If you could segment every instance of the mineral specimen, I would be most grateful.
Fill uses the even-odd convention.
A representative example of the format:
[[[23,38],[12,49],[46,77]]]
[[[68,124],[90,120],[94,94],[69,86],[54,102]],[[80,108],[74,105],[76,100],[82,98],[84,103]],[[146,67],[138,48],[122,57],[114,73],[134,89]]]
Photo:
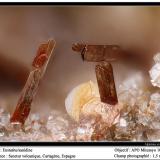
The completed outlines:
[[[105,61],[113,61],[117,59],[118,56],[119,58],[120,51],[120,47],[116,45],[91,45],[80,43],[75,43],[74,45],[73,43],[72,49],[77,52],[80,52],[83,60],[88,61],[96,62]]]
[[[151,90],[145,85],[145,77],[139,71],[137,74],[133,74],[121,83],[118,90],[118,97],[117,95],[114,82],[112,67],[109,63],[105,62],[100,63],[96,66],[96,70],[98,86],[91,81],[79,85],[70,92],[65,101],[65,106],[70,118],[68,115],[55,110],[55,109],[48,113],[47,118],[43,118],[37,114],[30,114],[24,125],[25,120],[29,113],[29,109],[39,82],[45,70],[49,57],[46,53],[47,44],[43,44],[40,48],[36,57],[33,62],[33,70],[29,76],[26,86],[17,106],[16,114],[13,115],[15,121],[9,124],[10,114],[0,107],[0,141],[160,141],[160,92]],[[152,79],[152,85],[160,87],[160,54],[157,54],[154,58],[156,63],[150,72],[150,75]],[[84,50],[86,46],[83,44],[73,46],[75,51],[84,52],[88,54],[90,53]],[[99,60],[96,58],[92,58],[89,56],[90,61]],[[51,52],[53,46],[52,46],[47,53]],[[88,49],[91,51],[92,47]],[[44,105],[39,107],[45,107]],[[23,123],[23,127],[20,125]],[[25,111],[26,108],[28,112]]]
[[[120,103],[115,105],[112,105],[101,102],[99,95],[97,92],[97,88],[95,84],[93,82],[89,81],[78,86],[71,91],[66,99],[65,103],[67,111],[72,118],[78,122],[78,128],[76,133],[76,139],[80,141],[82,140],[86,141],[97,140],[103,140],[107,136],[107,132],[109,132],[109,128],[116,123],[119,118],[119,115],[121,110],[123,106]]]
[[[95,68],[96,74],[98,85],[101,101],[102,102],[109,104],[114,105],[118,103],[117,95],[115,86],[113,72],[112,65],[110,63],[104,62],[100,62],[102,63],[97,64]]]
[[[95,116],[100,116],[104,122],[105,122],[108,127],[109,127],[113,124],[117,122],[117,118],[119,118],[119,114],[122,108],[122,105],[118,104],[114,106],[115,105],[109,105],[99,101],[100,100],[94,100],[94,101],[86,103],[83,107],[81,111],[84,116],[89,116],[91,115],[97,117]]]
[[[33,68],[29,75],[29,76],[25,85],[20,96],[18,103],[14,112],[10,120],[12,122],[19,122],[23,125],[29,114],[30,110],[31,104],[35,95],[36,94],[39,83],[42,77],[45,72],[47,65],[51,56],[53,50],[55,46],[55,41],[53,40],[49,40],[47,43],[43,44],[41,44],[39,48],[36,56],[32,64]]]
[[[79,122],[80,126],[78,130],[80,134],[78,134],[78,139],[87,140],[96,140],[105,139],[107,132],[108,128],[112,126],[119,116],[120,111],[122,106],[118,104],[118,100],[114,80],[113,70],[111,64],[107,62],[101,62],[102,61],[111,61],[116,60],[119,56],[120,50],[119,46],[115,45],[95,45],[77,44],[73,44],[72,49],[75,51],[80,52],[83,60],[95,62],[100,62],[102,63],[97,64],[95,68],[99,91],[99,94],[93,94],[98,92],[96,91],[93,83],[85,83],[73,89],[70,93],[66,99],[65,104],[67,111],[71,117],[75,120]],[[88,132],[89,136],[85,136]],[[84,123],[83,120],[86,121],[89,121]]]
[[[94,99],[99,99],[99,95],[97,86],[91,81],[88,81],[88,82],[81,84],[73,89],[68,95],[65,101],[65,106],[68,113],[74,120],[79,121],[79,117],[81,112],[81,110],[84,105],[85,104],[90,101]]]

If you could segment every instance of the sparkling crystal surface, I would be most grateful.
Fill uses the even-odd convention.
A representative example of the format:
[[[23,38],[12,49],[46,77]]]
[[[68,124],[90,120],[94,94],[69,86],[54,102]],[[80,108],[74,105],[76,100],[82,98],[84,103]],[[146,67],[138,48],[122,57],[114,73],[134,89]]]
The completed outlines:
[[[122,82],[118,90],[118,99],[119,103],[116,105],[109,105],[101,102],[97,99],[91,102],[92,103],[87,103],[82,106],[79,121],[74,121],[67,113],[63,113],[58,111],[54,109],[52,110],[44,117],[38,113],[34,113],[30,114],[24,126],[19,123],[9,123],[10,115],[6,110],[4,110],[1,106],[0,111],[0,141],[13,141],[11,142],[20,141],[75,141],[160,141],[160,92],[158,91],[146,89],[144,85],[145,78],[139,73],[135,74]],[[160,55],[157,55],[154,59],[156,63],[150,71],[151,81],[154,86],[160,86]],[[44,105],[39,107],[45,107]],[[52,106],[49,108],[53,108]]]

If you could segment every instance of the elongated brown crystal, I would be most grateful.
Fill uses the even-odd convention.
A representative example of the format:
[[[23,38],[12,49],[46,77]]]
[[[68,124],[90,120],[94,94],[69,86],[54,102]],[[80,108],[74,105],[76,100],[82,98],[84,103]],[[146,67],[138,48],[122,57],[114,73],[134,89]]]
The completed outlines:
[[[36,93],[38,88],[38,86],[42,77],[45,72],[47,65],[51,56],[53,50],[55,46],[55,41],[53,40],[49,40],[47,43],[43,44],[41,44],[37,52],[37,54],[33,61],[32,66],[33,67],[30,73],[26,83],[19,98],[18,103],[14,112],[10,120],[12,122],[19,122],[22,124],[24,124],[29,114],[31,108],[31,104]]]
[[[106,62],[102,62],[98,64],[97,64],[95,68],[96,76],[99,90],[101,101],[108,104],[114,105],[118,103],[117,95],[116,90],[114,79],[113,71],[112,66],[110,63]]]
[[[96,62],[105,61],[114,61],[118,59],[120,55],[119,56],[120,52],[120,47],[117,45],[91,45],[75,43],[75,44],[72,45],[72,47],[73,51],[80,52],[83,60],[88,61]]]

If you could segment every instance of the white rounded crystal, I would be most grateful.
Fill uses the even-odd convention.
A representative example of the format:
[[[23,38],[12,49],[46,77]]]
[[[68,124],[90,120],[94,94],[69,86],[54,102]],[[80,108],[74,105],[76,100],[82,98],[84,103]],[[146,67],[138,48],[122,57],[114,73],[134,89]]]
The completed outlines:
[[[79,120],[79,116],[82,108],[84,104],[85,105],[88,102],[94,98],[99,96],[98,89],[96,85],[91,81],[87,81],[89,82],[83,83],[81,84],[76,87],[70,92],[65,100],[65,105],[67,112],[73,119],[77,121]]]
[[[155,62],[156,63],[160,63],[160,53],[157,53],[153,58]]]
[[[160,87],[160,63],[156,63],[151,69],[149,72],[151,78],[151,82],[153,86],[155,86]]]

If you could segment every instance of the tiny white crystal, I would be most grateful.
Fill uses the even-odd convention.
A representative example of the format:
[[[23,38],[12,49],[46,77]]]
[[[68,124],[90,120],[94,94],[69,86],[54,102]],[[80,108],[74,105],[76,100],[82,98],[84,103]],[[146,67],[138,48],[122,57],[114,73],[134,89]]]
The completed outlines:
[[[4,126],[0,126],[0,137],[7,136],[8,134],[8,132]]]
[[[155,86],[160,87],[160,53],[157,53],[153,58],[155,62],[155,64],[151,69],[149,72],[151,78],[151,82],[153,86]]]
[[[144,75],[140,72],[136,72],[136,73],[129,77],[119,86],[118,95],[119,102],[123,102],[121,103],[126,104],[130,106],[134,106],[136,104],[137,100],[137,98],[143,94],[143,91],[146,87],[144,81]]]
[[[39,130],[41,126],[42,125],[37,122],[35,122],[32,127],[34,130]]]
[[[153,104],[157,106],[155,107],[160,107],[160,93],[153,93],[150,97],[150,105],[154,105]]]
[[[137,95],[137,90],[139,91],[141,89],[145,88],[144,84],[145,86],[144,80],[144,76],[142,72],[137,72],[133,74],[126,79],[124,81],[119,87],[119,92],[126,91],[127,89],[127,91],[131,89],[133,93],[131,94]],[[133,91],[134,89],[134,93]]]
[[[83,129],[85,128],[78,128],[77,131],[79,134],[85,134],[87,132]]]
[[[5,112],[4,112],[0,114],[0,125],[5,126],[9,124],[10,118],[10,114]]]
[[[151,82],[153,86],[155,86],[160,87],[160,63],[156,63],[151,69],[149,72],[151,78]]]
[[[160,94],[159,93],[155,93],[151,95],[150,105],[150,109],[154,114],[155,118],[158,118],[159,120],[160,112]]]
[[[160,53],[157,53],[153,58],[155,62],[156,63],[160,63]]]
[[[127,125],[127,123],[125,119],[124,118],[120,118],[120,126],[122,127],[126,127]]]
[[[38,121],[40,118],[41,117],[37,114],[32,114],[31,117],[31,121]]]

